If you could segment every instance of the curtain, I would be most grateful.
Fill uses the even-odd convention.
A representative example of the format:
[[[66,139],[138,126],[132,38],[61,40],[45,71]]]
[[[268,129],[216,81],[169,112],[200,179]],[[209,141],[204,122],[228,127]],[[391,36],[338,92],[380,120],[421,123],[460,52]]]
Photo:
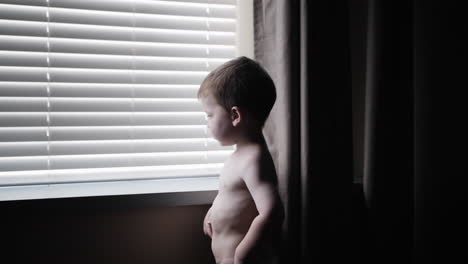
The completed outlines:
[[[466,38],[468,29],[463,8],[441,1],[400,1],[366,0],[357,5],[355,1],[289,1],[257,0],[255,4],[255,57],[272,75],[278,89],[278,98],[264,131],[277,167],[282,196],[286,204],[287,216],[285,224],[282,263],[337,263],[341,261],[365,263],[468,263],[466,250],[467,222],[466,168],[463,154],[465,133],[464,97],[458,94],[467,86],[466,69]],[[368,16],[358,22],[366,26],[366,34],[356,33],[346,14],[360,14]],[[363,190],[352,185],[353,173],[363,174]],[[353,66],[359,65],[360,55],[355,46],[364,51],[365,69],[361,71]],[[366,89],[356,93],[363,75]],[[441,105],[446,98],[450,104],[444,114]],[[363,109],[363,117],[356,113],[356,109]],[[441,137],[443,130],[448,131],[450,136]],[[445,119],[455,120],[449,126]],[[355,8],[366,8],[367,12],[362,12]],[[355,196],[363,195],[361,203]],[[363,131],[362,139],[355,135]]]
[[[255,58],[269,71],[277,87],[277,101],[265,127],[264,132],[277,168],[281,193],[286,207],[286,219],[284,227],[284,240],[281,259],[281,263],[318,263],[326,261],[330,263],[347,260],[350,253],[349,240],[349,225],[353,171],[351,88],[350,59],[350,44],[348,34],[348,9],[346,1],[279,1],[257,0],[254,7],[255,37]]]
[[[416,0],[413,7],[414,59],[414,135],[414,206],[413,255],[414,263],[468,263],[467,243],[462,239],[468,236],[468,218],[466,212],[468,201],[466,177],[466,155],[462,154],[467,150],[466,135],[466,97],[464,91],[468,85],[466,75],[467,47],[468,23],[466,19],[466,9],[449,1],[436,0],[430,1]]]
[[[365,134],[364,182],[371,234],[366,252],[371,263],[468,263],[466,244],[459,239],[467,236],[466,213],[467,200],[465,179],[459,175],[466,173],[460,153],[465,148],[464,139],[466,132],[459,133],[464,125],[456,121],[450,126],[444,120],[466,120],[466,116],[460,111],[465,97],[458,94],[459,87],[467,87],[466,72],[466,38],[468,30],[464,9],[445,1],[394,1],[370,0],[367,57],[367,72]],[[450,136],[442,137],[442,130],[449,132]],[[444,98],[447,106],[447,111],[442,108]]]
[[[413,211],[413,172],[414,168],[413,159],[413,124],[414,120],[413,111],[412,46],[412,25],[412,2],[381,1],[377,0],[369,2],[366,85],[366,90],[364,168],[364,185],[367,204],[369,211],[371,236],[369,246],[366,250],[369,259],[381,263],[410,263],[412,255]]]

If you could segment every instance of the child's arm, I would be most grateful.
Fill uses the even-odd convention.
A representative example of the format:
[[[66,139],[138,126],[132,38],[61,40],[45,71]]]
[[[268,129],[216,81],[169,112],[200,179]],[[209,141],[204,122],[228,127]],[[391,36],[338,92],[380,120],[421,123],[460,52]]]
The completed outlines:
[[[235,254],[235,264],[248,263],[255,254],[254,249],[259,242],[263,239],[265,234],[271,231],[269,228],[276,226],[282,223],[284,216],[284,211],[279,194],[274,184],[268,180],[262,179],[259,165],[254,165],[242,177],[248,188],[256,205],[259,214],[253,221],[247,233],[236,249]]]

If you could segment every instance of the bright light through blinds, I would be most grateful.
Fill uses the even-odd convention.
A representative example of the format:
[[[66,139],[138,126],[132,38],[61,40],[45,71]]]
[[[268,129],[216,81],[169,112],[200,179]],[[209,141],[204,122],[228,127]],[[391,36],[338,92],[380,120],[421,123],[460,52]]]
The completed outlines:
[[[232,151],[231,147],[222,147],[210,137],[205,125],[206,120],[195,95],[199,85],[208,72],[236,55],[236,0],[151,1],[147,0],[124,1],[58,0],[0,0],[0,186],[8,186],[169,178],[214,176],[218,174],[224,160]]]

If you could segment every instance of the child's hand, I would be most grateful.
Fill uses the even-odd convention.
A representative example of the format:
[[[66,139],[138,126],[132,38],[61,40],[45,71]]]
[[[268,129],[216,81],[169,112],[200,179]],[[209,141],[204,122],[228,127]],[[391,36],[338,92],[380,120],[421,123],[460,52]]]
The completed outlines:
[[[211,211],[211,207],[210,209],[205,217],[203,225],[203,230],[205,235],[208,235],[211,239],[212,237],[212,227],[210,219]]]

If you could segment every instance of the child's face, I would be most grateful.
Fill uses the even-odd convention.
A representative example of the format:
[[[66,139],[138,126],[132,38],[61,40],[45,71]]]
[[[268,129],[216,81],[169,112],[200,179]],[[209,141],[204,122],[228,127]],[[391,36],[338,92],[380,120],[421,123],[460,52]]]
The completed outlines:
[[[232,137],[233,128],[234,128],[231,120],[230,115],[222,106],[217,103],[215,99],[212,95],[209,95],[200,99],[204,110],[207,116],[207,125],[211,133],[215,139],[219,141],[222,146],[235,144]]]

